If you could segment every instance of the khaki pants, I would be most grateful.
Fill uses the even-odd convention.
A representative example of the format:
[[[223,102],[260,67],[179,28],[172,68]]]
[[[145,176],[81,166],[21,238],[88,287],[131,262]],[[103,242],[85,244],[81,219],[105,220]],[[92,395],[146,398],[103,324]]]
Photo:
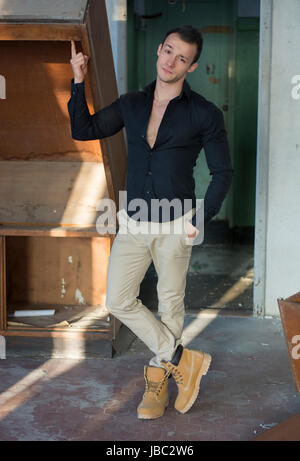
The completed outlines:
[[[184,300],[187,274],[192,248],[191,241],[188,237],[185,228],[185,221],[193,216],[195,209],[191,210],[183,216],[172,221],[162,223],[146,222],[138,223],[127,215],[126,211],[123,209],[118,212],[119,228],[111,250],[108,269],[106,306],[109,311],[130,329],[142,340],[155,355],[149,362],[150,366],[161,366],[161,360],[171,360],[177,347],[181,342],[181,338],[184,319]],[[157,290],[159,303],[158,308],[159,320],[138,298],[141,284],[152,260],[158,276]]]

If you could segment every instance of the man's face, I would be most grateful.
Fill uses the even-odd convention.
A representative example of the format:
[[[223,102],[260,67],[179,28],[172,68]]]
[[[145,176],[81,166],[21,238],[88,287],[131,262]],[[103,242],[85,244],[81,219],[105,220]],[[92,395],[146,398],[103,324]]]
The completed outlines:
[[[194,58],[197,51],[197,45],[184,42],[177,33],[171,33],[166,39],[163,45],[159,45],[157,53],[158,57],[156,65],[158,77],[163,81],[167,83],[175,82],[185,78],[187,72],[193,72],[199,64],[196,63],[192,64]]]

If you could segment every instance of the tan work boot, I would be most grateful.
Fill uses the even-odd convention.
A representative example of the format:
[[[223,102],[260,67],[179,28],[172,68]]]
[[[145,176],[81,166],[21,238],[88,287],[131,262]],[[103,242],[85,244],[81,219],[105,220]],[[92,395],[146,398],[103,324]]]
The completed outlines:
[[[145,387],[145,391],[143,395],[143,398],[137,409],[137,414],[139,419],[153,419],[161,417],[164,413],[165,409],[168,405],[169,401],[168,394],[168,378],[170,374],[164,368],[158,367],[145,366],[144,369]]]
[[[182,413],[186,413],[193,405],[199,392],[201,377],[206,374],[209,368],[211,360],[211,356],[209,354],[198,351],[190,350],[184,348],[181,346],[180,354],[181,352],[180,358],[177,364],[171,363],[175,360],[160,363],[171,373],[175,380],[178,388],[178,394],[174,405],[177,410]]]

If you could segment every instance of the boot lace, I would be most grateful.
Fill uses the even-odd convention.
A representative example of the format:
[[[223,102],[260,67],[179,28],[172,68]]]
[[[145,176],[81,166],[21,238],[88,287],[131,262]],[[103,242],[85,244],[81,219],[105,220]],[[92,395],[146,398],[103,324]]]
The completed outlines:
[[[160,396],[159,395],[166,380],[169,376],[170,375],[170,371],[167,371],[164,376],[162,380],[159,382],[155,382],[149,381],[146,378],[145,393],[152,392],[156,394],[156,396]]]
[[[178,385],[180,385],[184,383],[182,374],[178,368],[178,367],[172,364],[170,364],[169,372],[171,373],[175,380]]]

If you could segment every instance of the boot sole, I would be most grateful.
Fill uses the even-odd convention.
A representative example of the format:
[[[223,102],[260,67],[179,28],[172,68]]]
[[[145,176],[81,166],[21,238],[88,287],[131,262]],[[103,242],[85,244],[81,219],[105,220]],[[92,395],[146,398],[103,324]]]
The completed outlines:
[[[191,408],[195,401],[197,397],[199,392],[201,379],[204,374],[205,376],[210,366],[212,358],[210,354],[204,353],[203,361],[197,377],[195,386],[194,391],[189,401],[184,408],[179,410],[177,409],[180,413],[184,414],[185,413]]]
[[[162,413],[158,415],[153,417],[154,416],[146,415],[139,415],[139,414],[137,415],[138,419],[157,419],[161,417],[164,413],[169,404],[169,401],[168,401],[165,406],[165,407],[162,412]]]

